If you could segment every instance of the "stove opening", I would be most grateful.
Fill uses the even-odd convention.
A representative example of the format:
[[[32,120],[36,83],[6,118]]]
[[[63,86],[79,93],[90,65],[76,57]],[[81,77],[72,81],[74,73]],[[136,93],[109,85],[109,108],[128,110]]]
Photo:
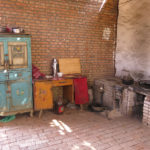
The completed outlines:
[[[150,80],[143,80],[142,82],[142,79],[139,83],[140,86],[145,89],[150,89]]]
[[[122,97],[122,89],[123,91],[122,87],[116,85],[114,89],[114,97],[113,104],[113,108],[119,110],[121,109]]]
[[[143,109],[144,103],[145,95],[143,95],[138,93],[136,94],[135,105],[133,109],[133,115],[139,119],[141,121],[142,121],[143,115]]]
[[[115,99],[115,108],[119,110],[120,108],[120,99]]]

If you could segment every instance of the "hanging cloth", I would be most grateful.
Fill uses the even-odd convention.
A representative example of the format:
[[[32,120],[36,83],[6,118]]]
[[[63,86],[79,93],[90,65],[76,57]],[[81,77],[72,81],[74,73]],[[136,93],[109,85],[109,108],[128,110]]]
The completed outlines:
[[[74,83],[75,97],[75,104],[83,104],[88,103],[89,100],[88,95],[88,90],[87,81],[86,77],[80,77],[82,78],[77,78],[73,79]]]

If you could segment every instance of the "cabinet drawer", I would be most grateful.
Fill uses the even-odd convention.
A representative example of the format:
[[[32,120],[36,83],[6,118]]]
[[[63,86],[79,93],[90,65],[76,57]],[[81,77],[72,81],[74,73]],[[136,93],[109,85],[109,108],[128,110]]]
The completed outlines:
[[[73,80],[71,79],[65,79],[61,80],[53,80],[52,82],[52,86],[60,86],[73,85]]]
[[[0,81],[4,81],[8,79],[8,73],[0,72]]]
[[[10,72],[9,75],[9,80],[17,80],[27,78],[31,79],[32,77],[31,72],[27,72],[25,71],[26,72],[18,71],[14,72],[16,71],[12,72]]]

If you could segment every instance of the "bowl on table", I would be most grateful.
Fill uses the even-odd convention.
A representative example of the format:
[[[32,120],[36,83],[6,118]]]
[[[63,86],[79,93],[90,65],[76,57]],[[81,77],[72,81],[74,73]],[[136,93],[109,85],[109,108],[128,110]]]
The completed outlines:
[[[58,72],[57,75],[60,79],[63,75],[63,73],[62,72]]]

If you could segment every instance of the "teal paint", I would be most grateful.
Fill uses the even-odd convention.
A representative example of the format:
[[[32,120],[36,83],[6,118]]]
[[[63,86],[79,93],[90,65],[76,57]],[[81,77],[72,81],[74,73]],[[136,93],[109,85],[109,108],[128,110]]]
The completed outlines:
[[[32,108],[32,102],[31,104],[32,99],[31,94],[32,96],[32,88],[31,90],[32,86],[30,85],[30,81],[28,80],[24,80],[22,81],[16,81],[18,82],[14,81],[14,82],[10,84],[11,88],[11,98],[12,104],[11,102],[11,107],[10,107],[13,112],[14,108],[16,110],[20,110],[26,108]]]
[[[9,111],[8,108],[8,106],[6,98],[6,88],[7,90],[5,82],[0,82],[0,110],[3,112]]]
[[[32,89],[32,69],[31,50],[31,42],[30,37],[29,35],[7,34],[0,34],[0,42],[4,43],[3,44],[4,50],[4,57],[5,61],[9,59],[8,54],[9,56],[8,49],[8,42],[25,42],[27,45],[27,67],[23,68],[19,68],[4,70],[4,68],[0,70],[0,115],[4,115],[8,113],[10,116],[11,112],[12,114],[17,113],[24,111],[29,111],[33,109]]]

